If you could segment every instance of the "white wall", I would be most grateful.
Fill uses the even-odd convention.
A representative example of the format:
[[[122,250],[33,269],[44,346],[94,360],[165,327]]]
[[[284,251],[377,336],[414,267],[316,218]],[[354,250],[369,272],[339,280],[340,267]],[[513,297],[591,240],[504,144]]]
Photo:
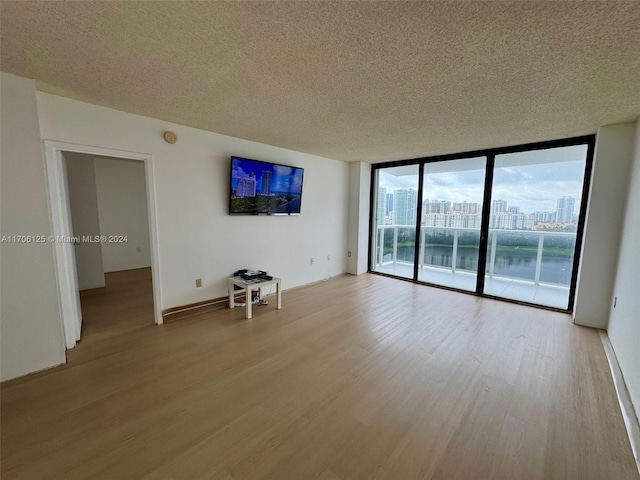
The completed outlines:
[[[99,157],[95,157],[95,177],[100,234],[107,237],[107,241],[101,245],[104,272],[113,272],[147,267],[151,266],[151,257],[144,162],[140,161]],[[120,238],[110,238],[126,236],[126,242],[120,242]]]
[[[100,231],[94,162],[94,157],[90,155],[68,152],[62,152],[66,165],[71,215],[72,221],[73,235],[77,237],[89,236],[94,238],[100,236]],[[81,242],[74,247],[75,251],[79,290],[98,288],[105,286],[101,242]]]
[[[606,328],[612,297],[612,293],[624,218],[624,207],[627,195],[629,172],[634,145],[635,123],[627,123],[602,127],[598,130],[586,222],[582,247],[582,260],[579,267],[574,310],[574,322],[578,324],[602,329]]]
[[[37,98],[41,132],[43,139],[151,154],[153,163],[159,240],[159,257],[162,292],[161,304],[163,309],[226,295],[226,277],[240,268],[260,268],[282,278],[284,289],[320,280],[346,271],[348,195],[348,164],[341,162],[177,125],[38,92]],[[305,168],[301,216],[228,216],[230,154],[292,165]],[[162,134],[166,130],[177,132],[178,142],[172,146],[163,141]],[[204,287],[195,289],[195,278],[202,278]]]
[[[42,243],[1,243],[0,300],[0,379],[6,380],[65,362],[64,338],[57,293],[52,242]],[[0,200],[0,235],[5,236],[23,235],[48,237],[51,233],[45,178],[45,172],[36,105],[34,82],[1,72],[0,79],[1,116],[0,121]]]
[[[371,165],[363,162],[352,162],[349,166],[349,220],[348,243],[348,251],[352,254],[348,259],[348,273],[356,275],[362,274],[368,272],[368,262],[370,202]]]
[[[618,299],[615,308],[611,305],[608,330],[608,334],[617,358],[633,403],[636,413],[640,412],[640,121],[637,121],[635,133],[635,150],[630,177],[629,195],[626,204],[622,239],[613,294]]]

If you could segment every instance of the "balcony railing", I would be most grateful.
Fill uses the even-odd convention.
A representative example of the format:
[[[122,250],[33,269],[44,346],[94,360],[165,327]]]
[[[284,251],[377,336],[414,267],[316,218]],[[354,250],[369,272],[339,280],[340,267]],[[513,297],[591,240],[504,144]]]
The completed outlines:
[[[418,263],[421,268],[439,268],[455,272],[461,270],[471,272],[476,270],[469,270],[458,267],[459,237],[463,234],[480,234],[479,229],[451,227],[435,227],[422,225],[420,231],[420,243]],[[541,273],[543,265],[543,255],[545,239],[562,237],[570,240],[570,244],[575,246],[576,232],[559,232],[522,230],[490,229],[486,272],[489,277],[515,278],[508,275],[496,274],[496,260],[499,248],[499,236],[516,236],[537,237],[534,241],[538,245],[535,254],[535,270],[533,279],[525,279],[516,277],[520,280],[532,280],[535,285],[540,284]],[[399,230],[415,230],[415,225],[378,225],[377,230],[377,243],[374,258],[374,270],[379,267],[395,263],[412,264],[414,260],[398,259],[398,248]],[[430,246],[425,244],[426,234],[435,232],[453,235],[452,245],[444,248],[451,248],[451,266],[435,265],[425,261],[425,249]],[[391,254],[385,252],[384,242],[386,231],[393,230],[393,238]],[[569,282],[565,281],[558,282],[546,281],[545,284],[568,286]],[[572,260],[573,250],[572,246],[570,256],[566,257],[567,261]]]

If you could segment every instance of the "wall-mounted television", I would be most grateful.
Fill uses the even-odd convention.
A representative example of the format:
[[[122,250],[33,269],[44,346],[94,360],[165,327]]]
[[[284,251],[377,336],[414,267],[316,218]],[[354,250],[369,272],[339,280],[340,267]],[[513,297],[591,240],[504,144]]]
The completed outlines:
[[[229,215],[299,215],[301,211],[301,204],[303,172],[302,168],[231,156],[229,210]]]

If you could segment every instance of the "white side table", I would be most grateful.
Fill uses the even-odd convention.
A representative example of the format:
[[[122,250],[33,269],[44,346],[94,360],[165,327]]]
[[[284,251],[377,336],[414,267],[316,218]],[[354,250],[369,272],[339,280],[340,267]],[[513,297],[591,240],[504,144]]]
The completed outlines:
[[[277,309],[282,309],[281,292],[281,279],[275,277],[270,280],[260,279],[246,280],[238,276],[236,277],[229,277],[228,281],[229,303],[230,309],[235,307],[234,285],[238,286],[245,290],[246,296],[246,319],[252,319],[252,312],[251,291],[256,290],[262,287],[276,284]]]

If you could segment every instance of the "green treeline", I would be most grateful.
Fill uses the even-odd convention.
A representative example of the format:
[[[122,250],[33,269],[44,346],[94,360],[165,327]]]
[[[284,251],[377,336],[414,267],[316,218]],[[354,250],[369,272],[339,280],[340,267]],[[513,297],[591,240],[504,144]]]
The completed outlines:
[[[277,209],[296,199],[296,196],[286,196],[282,195],[274,196],[264,196],[258,195],[254,197],[231,197],[231,212],[255,213],[270,213],[278,211]]]

